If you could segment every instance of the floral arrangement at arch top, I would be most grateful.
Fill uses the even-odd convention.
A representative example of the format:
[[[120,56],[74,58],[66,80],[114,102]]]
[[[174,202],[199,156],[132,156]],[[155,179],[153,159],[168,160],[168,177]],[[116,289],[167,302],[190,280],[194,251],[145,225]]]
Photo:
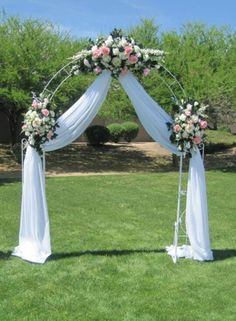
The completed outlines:
[[[186,101],[182,100],[180,105],[178,106],[179,110],[174,117],[174,122],[171,124],[167,123],[168,127],[172,130],[172,134],[170,135],[170,139],[172,143],[177,145],[178,149],[182,152],[189,153],[196,148],[201,146],[205,141],[206,136],[205,131],[208,125],[207,120],[206,110],[207,106],[200,105],[198,101]]]
[[[24,133],[28,140],[29,145],[33,147],[41,154],[42,152],[42,144],[54,138],[58,135],[55,132],[56,128],[59,127],[55,120],[56,114],[53,110],[49,110],[49,100],[43,96],[37,97],[33,93],[33,100],[31,105],[29,109],[25,115],[22,128],[22,132]]]
[[[104,70],[110,70],[113,77],[119,77],[120,74],[123,75],[127,74],[128,70],[141,73],[145,76],[147,76],[152,68],[160,68],[160,64],[163,60],[164,52],[156,49],[144,49],[142,45],[138,45],[133,38],[129,37],[123,36],[121,30],[114,29],[114,31],[107,38],[103,37],[98,38],[95,42],[91,42],[91,44],[87,50],[83,50],[71,58],[74,64],[71,71],[73,74],[77,74],[81,72],[94,72],[98,75]]]

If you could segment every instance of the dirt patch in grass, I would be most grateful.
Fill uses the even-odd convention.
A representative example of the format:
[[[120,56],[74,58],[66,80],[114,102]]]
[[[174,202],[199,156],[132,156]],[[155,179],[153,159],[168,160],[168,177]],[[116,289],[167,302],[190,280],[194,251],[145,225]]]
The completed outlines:
[[[46,154],[46,173],[51,176],[56,175],[90,175],[113,174],[139,172],[157,172],[178,170],[178,166],[173,166],[172,155],[158,144],[149,143],[140,143],[106,144],[100,147],[88,146],[84,143],[74,143],[62,149],[52,152]],[[207,170],[214,169],[236,169],[236,147],[213,154],[205,155],[205,166]],[[10,146],[0,145],[0,178],[7,177],[20,177],[21,173],[21,165],[17,162],[15,157],[11,150]],[[187,169],[187,159],[185,166]],[[20,160],[20,153],[18,158]]]

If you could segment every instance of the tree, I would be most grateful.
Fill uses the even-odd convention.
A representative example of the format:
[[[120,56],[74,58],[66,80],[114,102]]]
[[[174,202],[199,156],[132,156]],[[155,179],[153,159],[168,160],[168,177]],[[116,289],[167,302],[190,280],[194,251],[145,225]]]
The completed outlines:
[[[31,92],[36,90],[40,93],[47,81],[59,67],[65,62],[68,57],[73,55],[77,51],[86,46],[86,40],[76,41],[70,38],[68,34],[60,31],[59,29],[48,22],[41,22],[37,20],[28,19],[23,21],[16,17],[8,17],[2,16],[0,22],[0,41],[1,45],[0,56],[0,110],[7,116],[11,133],[12,144],[16,143],[17,129],[17,124],[31,102]]]
[[[143,45],[144,47],[149,48],[159,48],[159,37],[158,39],[159,26],[155,24],[154,19],[150,19],[144,18],[145,19],[141,19],[140,24],[131,28],[127,30],[127,34],[132,37],[139,43]]]
[[[235,41],[235,37],[227,27],[218,28],[213,26],[208,28],[203,24],[196,23],[192,24],[190,23],[183,26],[181,34],[174,32],[167,32],[163,34],[161,41],[163,49],[168,53],[166,57],[166,65],[177,77],[184,87],[188,96],[199,100],[209,105],[208,111],[210,115],[210,120],[212,127],[217,128],[218,123],[226,120],[222,120],[224,113],[229,114],[233,108],[233,98],[232,93],[235,92],[235,83],[232,78],[230,80],[229,73],[235,75],[235,50],[233,50]]]

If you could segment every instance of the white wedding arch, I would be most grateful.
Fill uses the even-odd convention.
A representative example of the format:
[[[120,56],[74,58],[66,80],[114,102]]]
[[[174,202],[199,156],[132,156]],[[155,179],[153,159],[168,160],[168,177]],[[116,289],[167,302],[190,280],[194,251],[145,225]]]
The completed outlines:
[[[182,188],[182,162],[184,154],[170,140],[170,132],[167,125],[173,123],[173,119],[150,97],[132,73],[132,70],[122,66],[125,72],[119,72],[116,77],[132,102],[139,119],[150,136],[168,150],[180,157],[180,170],[176,225],[173,245],[167,248],[167,252],[172,256],[174,262],[180,257],[192,258],[200,261],[213,259],[209,238],[208,227],[208,216],[205,174],[202,158],[198,149],[192,149],[189,165],[189,171],[186,200],[186,231],[190,244],[178,247],[178,233],[181,220],[181,197],[183,193]],[[51,253],[49,222],[45,190],[45,181],[44,164],[42,167],[42,158],[38,151],[32,145],[27,143],[25,156],[23,164],[23,179],[19,243],[12,254],[30,262],[39,263],[44,263]],[[97,64],[95,68],[100,68],[97,78],[86,91],[57,121],[58,126],[55,130],[56,137],[42,144],[43,153],[59,149],[69,144],[79,137],[93,120],[106,97],[110,84],[113,71],[106,66],[102,70]],[[73,59],[56,73],[45,87],[43,93],[50,101],[62,84],[72,75],[71,70],[77,69],[71,66],[77,58]],[[52,89],[49,89],[53,81],[60,74],[64,74],[63,80]],[[172,95],[175,95],[171,84],[166,83]],[[166,72],[171,75],[175,83],[179,84],[174,76],[164,67]],[[121,36],[119,41],[127,45]],[[123,60],[125,60],[124,51],[122,51]],[[86,66],[92,63],[84,61]],[[106,48],[111,48],[108,43]],[[135,42],[132,46],[135,50]],[[118,64],[118,58],[114,63]],[[136,63],[138,60],[139,56],[137,55]],[[94,55],[96,59],[101,59]],[[83,61],[88,59],[83,57]]]

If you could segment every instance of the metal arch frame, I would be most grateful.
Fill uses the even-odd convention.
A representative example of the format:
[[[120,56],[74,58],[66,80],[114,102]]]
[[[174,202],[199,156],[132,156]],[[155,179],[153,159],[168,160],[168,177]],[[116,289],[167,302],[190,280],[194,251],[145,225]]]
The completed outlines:
[[[173,262],[176,263],[178,258],[177,254],[177,250],[179,241],[179,237],[184,237],[186,242],[188,241],[187,230],[183,228],[182,224],[185,214],[185,210],[183,210],[183,199],[186,195],[186,190],[183,189],[183,160],[184,156],[184,152],[180,157],[179,168],[178,194],[176,220],[174,224],[174,238],[173,242],[174,250],[174,256],[172,256]],[[50,102],[57,92],[66,81],[73,75],[71,67],[76,61],[72,60],[66,64],[55,73],[48,82],[41,93],[42,97],[46,97]],[[174,92],[173,85],[177,85],[183,93],[184,98],[187,97],[183,87],[172,72],[170,72],[164,65],[160,64],[160,66],[168,76],[174,80],[170,85],[159,73],[158,77],[169,90],[175,100],[175,102],[179,104],[179,101]],[[28,145],[26,138],[21,141],[21,148],[22,170],[22,184],[24,181],[24,169],[23,171],[24,163],[24,154]],[[59,76],[65,74],[65,76],[56,87],[55,89],[49,89],[53,81]],[[43,149],[42,160],[43,171],[45,176],[45,152]],[[181,228],[183,235],[178,234]]]
[[[45,96],[48,91],[49,95],[47,97],[50,101],[54,97],[56,93],[63,84],[65,82],[72,76],[71,68],[69,68],[74,62],[75,61],[71,61],[65,65],[56,72],[51,78],[45,86],[41,94],[43,96]],[[57,78],[60,74],[65,73],[65,77],[56,87],[53,91],[48,89],[48,88],[51,84],[53,80]]]
[[[56,93],[64,83],[65,82],[73,75],[70,66],[74,64],[75,62],[76,61],[72,60],[70,62],[66,64],[55,73],[48,82],[45,86],[41,94],[42,96],[46,96],[47,91],[49,93],[47,97],[50,101],[54,97]],[[171,84],[168,84],[168,83],[159,73],[158,76],[164,84],[169,90],[175,99],[176,102],[180,102],[179,101],[172,88],[172,86],[176,83],[182,92],[184,97],[186,98],[187,96],[183,87],[174,74],[167,68],[163,64],[159,63],[159,65],[165,72],[170,77],[174,80]],[[56,78],[56,77],[63,73],[65,73],[65,78],[58,84],[54,90],[53,90],[47,89]]]

